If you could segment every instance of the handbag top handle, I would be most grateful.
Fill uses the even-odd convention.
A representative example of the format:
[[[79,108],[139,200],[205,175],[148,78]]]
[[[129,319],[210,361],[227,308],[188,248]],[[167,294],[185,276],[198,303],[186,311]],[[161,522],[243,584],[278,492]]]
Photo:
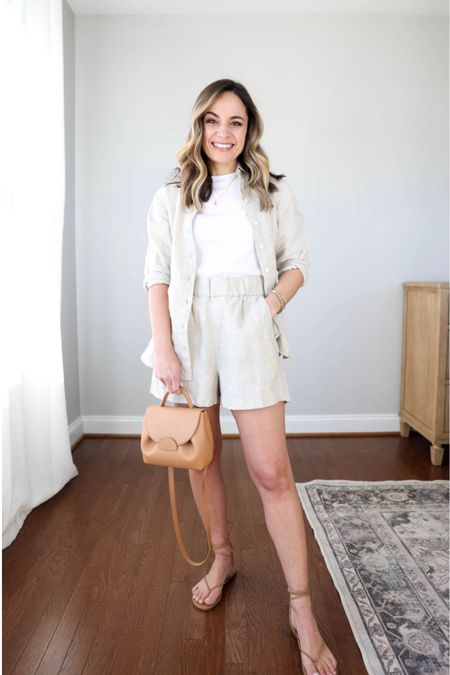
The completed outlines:
[[[192,400],[187,390],[181,385],[180,384],[180,389],[181,391],[188,403],[188,407],[193,408],[194,406],[192,402]],[[165,403],[170,392],[167,389],[163,397],[160,402],[160,406],[165,406]]]

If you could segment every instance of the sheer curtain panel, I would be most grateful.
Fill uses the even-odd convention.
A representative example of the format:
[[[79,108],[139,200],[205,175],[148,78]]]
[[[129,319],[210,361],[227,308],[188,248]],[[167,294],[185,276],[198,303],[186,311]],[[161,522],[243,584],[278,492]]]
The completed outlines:
[[[55,495],[78,473],[71,454],[65,397],[60,320],[62,247],[65,189],[62,0],[0,0],[0,78],[3,96],[0,117],[0,186],[2,330],[1,369],[0,377],[3,475],[2,483],[3,549],[16,538],[30,510]]]

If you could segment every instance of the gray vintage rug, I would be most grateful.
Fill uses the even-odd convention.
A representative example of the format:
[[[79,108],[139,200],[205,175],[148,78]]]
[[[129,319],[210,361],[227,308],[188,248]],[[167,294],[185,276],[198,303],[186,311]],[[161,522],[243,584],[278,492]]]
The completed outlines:
[[[338,592],[370,675],[449,675],[449,563],[448,559],[449,539],[449,482],[441,480],[429,481],[416,480],[376,482],[314,480],[306,483],[296,483],[305,514],[312,528]]]

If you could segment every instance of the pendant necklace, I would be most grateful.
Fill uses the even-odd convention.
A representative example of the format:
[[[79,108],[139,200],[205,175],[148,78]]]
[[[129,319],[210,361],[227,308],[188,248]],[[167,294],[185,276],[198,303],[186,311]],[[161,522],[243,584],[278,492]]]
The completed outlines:
[[[237,177],[238,175],[236,171],[235,175],[228,185],[226,187],[223,193],[220,195],[219,200],[223,197],[226,192],[233,182]],[[215,206],[217,205],[217,201],[213,193],[212,192],[212,196],[213,202]]]

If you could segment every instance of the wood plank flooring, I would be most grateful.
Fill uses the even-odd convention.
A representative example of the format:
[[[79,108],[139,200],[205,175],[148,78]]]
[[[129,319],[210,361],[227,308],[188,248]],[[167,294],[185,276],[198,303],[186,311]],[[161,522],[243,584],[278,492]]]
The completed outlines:
[[[227,487],[229,524],[239,572],[225,589],[222,602],[211,612],[199,612],[190,603],[190,588],[208,569],[210,562],[198,568],[190,567],[180,555],[174,534],[168,496],[167,469],[143,465],[138,437],[85,438],[72,455],[80,473],[56,495],[30,513],[15,541],[3,553],[3,673],[18,675],[135,675],[287,675],[302,674],[298,649],[288,625],[288,593],[277,554],[266,528],[261,501],[246,469],[239,438],[224,438],[222,464]],[[414,431],[408,439],[396,435],[352,436],[288,437],[288,446],[296,482],[305,482],[316,478],[360,480],[448,479],[448,450],[442,467],[433,467],[429,461],[429,443]],[[309,573],[313,603],[322,633],[341,664],[341,675],[364,675],[366,670],[337,593],[307,521]],[[204,556],[206,539],[195,507],[186,471],[177,471],[176,476],[177,497],[181,524],[189,554],[197,560]]]

